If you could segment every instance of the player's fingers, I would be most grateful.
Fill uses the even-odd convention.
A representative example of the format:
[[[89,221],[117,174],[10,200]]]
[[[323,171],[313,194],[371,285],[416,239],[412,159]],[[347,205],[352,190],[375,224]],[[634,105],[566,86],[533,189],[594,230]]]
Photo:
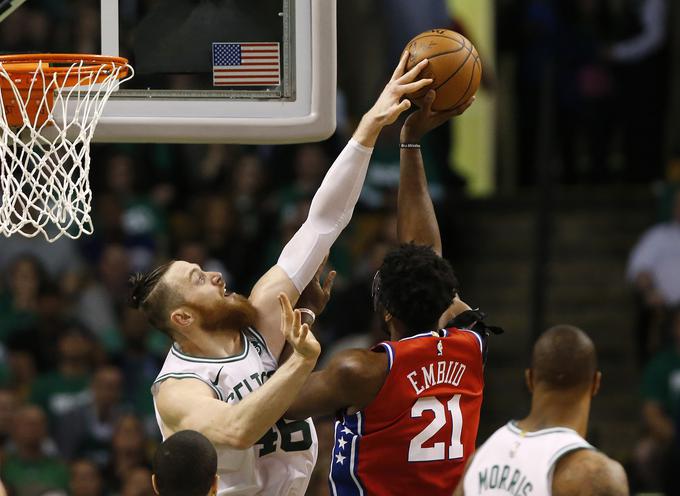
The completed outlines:
[[[409,99],[404,99],[397,105],[395,110],[397,114],[400,114],[407,110],[411,107],[411,103]]]
[[[333,271],[330,271],[324,282],[323,288],[322,288],[325,295],[329,296],[331,292],[334,281],[337,274],[336,270],[331,270]]]
[[[404,50],[402,54],[398,64],[393,73],[391,80],[395,80],[402,76],[404,73],[407,62],[409,55],[408,50]]]
[[[310,330],[308,324],[303,324],[300,328],[300,334],[299,338],[301,342],[307,341],[307,337]]]
[[[279,300],[281,304],[282,310],[288,321],[290,321],[292,317],[293,313],[293,309],[290,301],[286,293],[280,293]]]
[[[417,81],[401,85],[399,87],[401,94],[408,94],[416,92],[425,87],[429,86],[433,81],[433,79],[425,78]]]
[[[293,315],[293,324],[292,326],[294,330],[295,336],[298,337],[299,335],[299,331],[301,324],[301,312],[297,309],[295,309]]]
[[[316,281],[320,280],[321,275],[328,261],[329,254],[326,254],[315,275]]]
[[[414,81],[423,69],[428,65],[429,61],[428,59],[424,59],[417,64],[407,72],[400,77],[397,81],[401,84],[408,83]]]

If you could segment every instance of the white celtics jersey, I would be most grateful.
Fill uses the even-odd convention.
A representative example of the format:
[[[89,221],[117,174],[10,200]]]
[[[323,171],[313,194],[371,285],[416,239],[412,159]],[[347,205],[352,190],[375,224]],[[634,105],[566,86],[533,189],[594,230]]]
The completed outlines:
[[[239,450],[217,446],[219,484],[218,495],[263,495],[304,496],[317,456],[317,436],[311,419],[300,421],[289,421],[281,419],[251,449]],[[252,328],[243,332],[244,348],[242,354],[221,359],[212,359],[192,357],[181,352],[176,345],[172,347],[152,388],[154,399],[160,382],[168,378],[193,378],[203,381],[213,390],[216,398],[234,405],[261,386],[275,371],[277,362],[269,351],[262,336]],[[161,431],[165,434],[162,422],[156,408],[156,417]]]
[[[512,420],[497,431],[477,450],[464,478],[464,495],[469,496],[475,495],[532,496],[548,496],[552,494],[552,480],[554,467],[559,458],[572,451],[580,449],[595,449],[572,429],[561,427],[550,428],[532,432],[522,432]]]

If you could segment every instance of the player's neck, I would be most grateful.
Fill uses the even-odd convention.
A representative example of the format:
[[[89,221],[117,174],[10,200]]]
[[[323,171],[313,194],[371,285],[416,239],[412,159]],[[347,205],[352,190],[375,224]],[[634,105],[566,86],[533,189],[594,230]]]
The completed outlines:
[[[182,336],[176,343],[182,353],[195,357],[212,358],[222,358],[237,355],[241,353],[245,344],[243,341],[241,332],[234,330],[226,330],[228,331],[211,332],[209,333],[202,331],[195,332],[188,336]]]
[[[414,335],[437,330],[437,324],[432,324],[431,329],[423,330],[416,332],[408,328],[402,323],[396,319],[392,319],[387,325],[391,341],[397,341]]]
[[[590,409],[591,397],[586,393],[575,394],[558,391],[542,392],[533,392],[530,414],[524,419],[518,422],[520,429],[531,432],[553,427],[566,427],[574,430],[584,438],[586,434]]]

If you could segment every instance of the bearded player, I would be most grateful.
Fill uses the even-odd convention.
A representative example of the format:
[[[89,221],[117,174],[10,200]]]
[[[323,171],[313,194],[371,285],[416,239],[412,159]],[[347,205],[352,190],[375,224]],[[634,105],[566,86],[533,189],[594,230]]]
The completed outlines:
[[[335,495],[386,495],[404,494],[451,495],[474,448],[482,399],[485,335],[453,327],[441,329],[438,321],[456,298],[457,282],[450,264],[441,257],[441,243],[438,226],[427,187],[419,141],[426,132],[465,110],[472,102],[453,112],[431,112],[435,92],[429,91],[422,109],[409,116],[401,131],[401,164],[398,206],[398,236],[403,245],[387,255],[374,281],[374,303],[384,320],[391,339],[370,350],[350,350],[336,354],[325,369],[310,376],[287,415],[295,418],[339,412],[330,475],[331,493]],[[470,308],[456,299],[453,314]]]
[[[252,495],[256,494],[303,495],[316,459],[316,436],[310,419],[290,422],[281,418],[314,366],[319,352],[318,344],[310,332],[300,331],[293,321],[301,315],[290,308],[313,277],[332,244],[349,221],[363,184],[372,150],[381,129],[395,120],[411,103],[402,97],[431,83],[431,79],[415,80],[428,61],[405,73],[406,53],[375,105],[364,115],[351,140],[330,168],[312,201],[308,218],[283,250],[276,265],[258,281],[247,298],[230,292],[220,274],[203,271],[199,266],[182,261],[174,261],[136,279],[132,299],[146,314],[151,324],[169,334],[174,343],[152,388],[158,423],[164,437],[185,429],[195,430],[206,436],[218,449],[219,495]],[[284,364],[273,374],[287,338],[293,352]],[[279,305],[285,318],[281,319]]]
[[[454,496],[500,495],[531,496],[535,495],[556,496],[629,496],[626,476],[622,466],[597,450],[585,440],[591,403],[600,386],[601,374],[598,370],[595,347],[589,337],[581,330],[573,326],[561,325],[550,329],[540,336],[533,349],[530,369],[525,372],[526,383],[532,395],[530,414],[523,420],[510,422],[498,430],[477,450]]]

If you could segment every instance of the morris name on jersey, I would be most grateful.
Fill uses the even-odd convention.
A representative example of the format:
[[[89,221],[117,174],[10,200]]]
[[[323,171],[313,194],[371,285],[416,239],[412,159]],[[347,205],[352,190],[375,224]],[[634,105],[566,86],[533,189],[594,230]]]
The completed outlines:
[[[511,466],[507,465],[494,465],[481,468],[477,470],[478,490],[477,494],[483,494],[488,491],[495,490],[493,494],[499,494],[498,491],[505,491],[508,495],[517,496],[528,496],[532,494],[534,486],[520,470]]]

